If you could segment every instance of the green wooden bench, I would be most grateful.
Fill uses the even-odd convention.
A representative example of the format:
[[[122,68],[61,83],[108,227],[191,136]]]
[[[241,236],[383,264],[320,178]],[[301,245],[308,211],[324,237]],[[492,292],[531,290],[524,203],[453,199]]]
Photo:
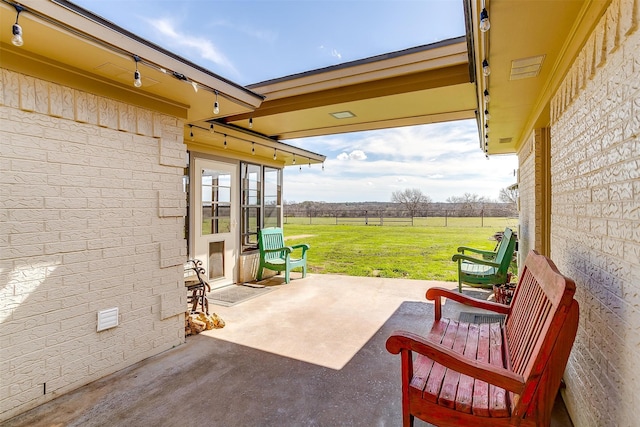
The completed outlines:
[[[257,274],[257,280],[262,280],[263,270],[266,268],[270,270],[278,272],[285,271],[285,282],[290,283],[290,271],[297,268],[302,268],[302,273],[303,279],[306,275],[307,268],[306,261],[306,252],[311,247],[307,244],[301,244],[289,246],[285,246],[283,232],[282,228],[277,228],[273,227],[261,229],[259,235],[259,239],[260,261]],[[299,258],[295,258],[291,255],[296,250],[296,255],[300,249],[301,253]]]
[[[516,236],[510,228],[506,228],[496,251],[488,251],[462,246],[458,248],[458,254],[453,255],[452,260],[458,264],[458,289],[461,293],[463,283],[470,286],[481,287],[491,287],[495,284],[502,284],[508,282],[508,270],[513,257],[516,243]],[[472,256],[467,253],[477,254],[477,256]]]

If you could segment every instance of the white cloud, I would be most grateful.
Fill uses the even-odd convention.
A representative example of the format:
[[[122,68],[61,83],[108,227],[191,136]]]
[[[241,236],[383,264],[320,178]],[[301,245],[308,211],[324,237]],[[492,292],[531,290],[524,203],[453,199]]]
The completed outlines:
[[[354,150],[350,153],[342,152],[336,158],[341,161],[352,160],[358,161],[365,160],[367,159],[367,155],[361,150]]]
[[[449,196],[463,195],[466,191],[497,200],[500,189],[516,182],[513,172],[517,167],[517,156],[492,156],[488,161],[479,147],[477,129],[473,120],[329,136],[286,141],[297,146],[327,155],[324,172],[308,169],[308,173],[290,174],[286,168],[284,190],[286,200],[351,201],[389,201],[393,191],[408,188],[420,188],[435,201],[445,201]],[[310,183],[316,183],[312,194],[308,191]]]
[[[185,32],[179,31],[175,23],[167,18],[160,18],[158,19],[146,19],[148,23],[152,26],[162,35],[166,38],[166,43],[174,48],[182,49],[190,49],[189,53],[194,53],[201,58],[208,60],[236,74],[238,74],[236,69],[229,60],[211,40],[198,36],[193,36]],[[183,56],[190,56],[186,54]]]
[[[332,49],[331,54],[331,56],[336,58],[341,59],[342,57],[342,56],[336,49]]]

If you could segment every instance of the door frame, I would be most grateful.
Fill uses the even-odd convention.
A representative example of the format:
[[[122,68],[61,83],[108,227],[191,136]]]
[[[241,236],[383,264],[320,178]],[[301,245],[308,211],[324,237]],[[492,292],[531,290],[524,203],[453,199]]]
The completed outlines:
[[[190,152],[189,166],[189,239],[188,246],[190,258],[197,258],[202,262],[208,276],[210,270],[208,253],[202,253],[202,246],[212,242],[224,241],[224,278],[208,280],[212,289],[218,288],[237,283],[239,263],[240,241],[238,226],[240,215],[239,162]],[[218,168],[231,173],[231,192],[230,196],[231,206],[230,219],[231,223],[230,232],[201,236],[202,226],[201,194],[202,188],[200,171],[203,167],[213,169]]]

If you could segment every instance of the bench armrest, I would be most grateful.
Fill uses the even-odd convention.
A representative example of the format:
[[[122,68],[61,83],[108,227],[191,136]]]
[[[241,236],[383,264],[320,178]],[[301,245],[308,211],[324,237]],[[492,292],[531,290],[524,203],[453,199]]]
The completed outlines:
[[[500,267],[500,263],[493,261],[495,260],[482,259],[469,256],[461,254],[454,254],[452,258],[453,262],[468,261],[471,263],[485,265],[493,267],[498,268]]]
[[[442,298],[448,298],[468,306],[479,308],[495,312],[501,314],[509,314],[510,310],[510,306],[494,302],[473,298],[463,294],[443,288],[438,287],[434,287],[427,290],[426,299],[435,301],[435,321],[440,320],[441,314]]]
[[[442,365],[455,371],[486,382],[518,394],[522,394],[524,387],[524,378],[516,373],[503,368],[474,360],[467,359],[460,354],[437,343],[431,342],[416,334],[404,331],[397,331],[386,340],[386,347],[389,352],[396,355],[402,351],[414,351],[423,355]]]
[[[457,251],[464,254],[465,251],[475,253],[481,254],[481,255],[490,257],[495,258],[497,252],[488,250],[482,250],[464,246],[457,247]]]

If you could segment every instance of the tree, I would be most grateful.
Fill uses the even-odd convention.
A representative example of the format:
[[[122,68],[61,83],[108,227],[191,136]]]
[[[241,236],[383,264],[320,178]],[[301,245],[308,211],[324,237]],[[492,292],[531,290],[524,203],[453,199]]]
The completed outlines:
[[[409,213],[411,217],[415,217],[419,210],[424,208],[426,204],[431,203],[431,198],[423,193],[420,189],[409,189],[394,191],[391,197],[391,202],[401,204]]]
[[[518,198],[518,189],[517,185],[512,185],[501,189],[499,193],[499,199],[501,202],[515,204]]]

